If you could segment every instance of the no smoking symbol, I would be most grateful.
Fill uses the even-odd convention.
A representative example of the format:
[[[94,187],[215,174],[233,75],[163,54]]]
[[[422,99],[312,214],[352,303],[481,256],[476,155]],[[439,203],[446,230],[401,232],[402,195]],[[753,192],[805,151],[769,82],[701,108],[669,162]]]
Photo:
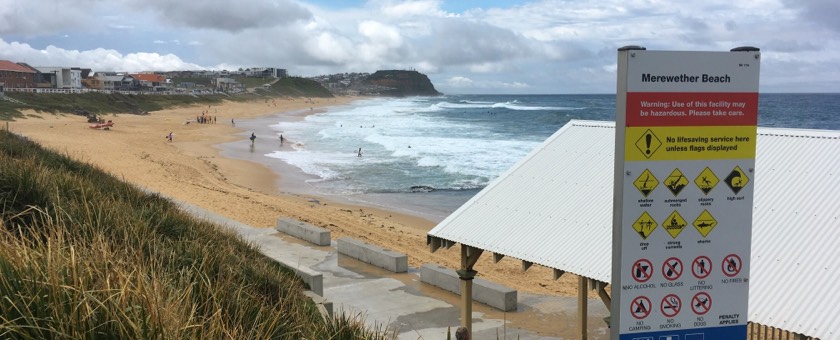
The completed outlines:
[[[636,261],[633,265],[631,270],[633,278],[638,282],[643,283],[647,281],[651,278],[653,272],[653,268],[651,262],[645,259],[641,259]]]
[[[698,315],[703,315],[707,313],[711,309],[712,303],[711,297],[705,292],[701,292],[694,295],[691,302],[691,308],[694,313]]]
[[[741,258],[735,254],[731,254],[726,256],[723,260],[722,265],[722,269],[724,274],[729,277],[733,277],[737,275],[741,271],[742,266]]]
[[[692,265],[692,273],[696,278],[701,279],[706,278],[710,274],[712,265],[711,261],[708,257],[704,256],[699,256],[693,260]]]
[[[630,305],[630,311],[634,318],[639,319],[643,319],[647,317],[650,313],[652,305],[650,299],[644,296],[639,296],[632,301]]]
[[[662,266],[662,274],[667,280],[672,281],[678,279],[681,275],[683,271],[683,266],[681,260],[675,257],[671,257],[664,262]]]
[[[669,294],[662,299],[660,307],[660,310],[665,317],[672,318],[678,314],[681,308],[681,299],[677,295],[673,294]]]

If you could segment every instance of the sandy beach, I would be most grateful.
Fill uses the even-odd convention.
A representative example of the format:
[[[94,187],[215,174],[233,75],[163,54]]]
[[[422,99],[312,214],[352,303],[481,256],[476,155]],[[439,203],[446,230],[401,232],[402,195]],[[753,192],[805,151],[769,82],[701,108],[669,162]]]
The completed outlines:
[[[365,206],[357,206],[307,194],[292,194],[280,187],[280,177],[261,164],[244,160],[221,157],[218,144],[240,140],[248,145],[247,132],[230,123],[279,113],[302,117],[329,106],[346,104],[361,98],[341,97],[326,99],[289,98],[272,101],[232,102],[209,106],[191,106],[152,112],[147,115],[117,114],[104,117],[115,122],[110,130],[91,129],[85,117],[68,114],[25,112],[27,118],[8,123],[11,132],[23,135],[44,146],[84,162],[90,163],[134,185],[189,203],[256,227],[272,228],[277,218],[283,216],[299,219],[331,231],[333,239],[349,236],[409,255],[409,266],[417,267],[425,263],[437,263],[456,270],[460,265],[459,246],[431,253],[426,244],[426,232],[435,226],[434,222],[418,217]],[[508,258],[493,264],[491,254],[484,254],[475,267],[480,277],[526,292],[550,295],[576,296],[578,279],[571,273],[554,282],[551,269],[535,266],[523,273],[520,260]],[[197,124],[194,119],[204,111],[216,118],[216,124]],[[277,143],[276,136],[258,136],[256,143]],[[173,136],[171,143],[166,136],[171,132]],[[593,291],[589,297],[597,297]]]

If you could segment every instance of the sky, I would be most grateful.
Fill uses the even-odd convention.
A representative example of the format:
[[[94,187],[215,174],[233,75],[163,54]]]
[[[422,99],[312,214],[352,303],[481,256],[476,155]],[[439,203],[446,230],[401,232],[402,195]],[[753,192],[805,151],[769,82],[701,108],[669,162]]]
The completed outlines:
[[[389,69],[415,70],[427,74],[437,89],[446,94],[556,94],[615,93],[617,48],[628,45],[640,45],[652,50],[699,51],[726,51],[743,45],[761,48],[760,92],[840,92],[840,0],[715,0],[693,1],[651,0],[486,1],[386,0],[353,1],[325,0],[209,0],[191,1],[169,0],[0,0],[0,59],[40,66],[82,67],[100,71],[234,70],[252,67],[287,68],[289,75],[305,77],[346,72],[372,72]]]

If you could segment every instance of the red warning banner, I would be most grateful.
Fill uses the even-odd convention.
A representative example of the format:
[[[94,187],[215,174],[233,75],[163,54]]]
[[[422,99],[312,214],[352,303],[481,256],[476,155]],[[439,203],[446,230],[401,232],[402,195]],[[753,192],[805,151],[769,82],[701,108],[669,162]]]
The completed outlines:
[[[626,127],[645,126],[752,126],[757,125],[758,103],[758,93],[694,93],[690,92],[682,93],[654,92],[628,92],[626,104]]]

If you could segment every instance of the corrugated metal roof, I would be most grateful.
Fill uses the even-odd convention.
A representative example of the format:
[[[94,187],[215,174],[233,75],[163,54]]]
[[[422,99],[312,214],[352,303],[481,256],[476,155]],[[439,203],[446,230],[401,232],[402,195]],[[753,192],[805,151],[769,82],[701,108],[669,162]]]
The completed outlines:
[[[493,252],[605,282],[611,282],[613,164],[615,130],[613,122],[571,121],[429,232],[431,236]],[[840,295],[832,283],[840,282],[840,269],[836,264],[840,254],[840,189],[840,131],[764,128],[758,128],[750,276],[749,321],[824,339],[840,338],[840,324],[835,321]]]

